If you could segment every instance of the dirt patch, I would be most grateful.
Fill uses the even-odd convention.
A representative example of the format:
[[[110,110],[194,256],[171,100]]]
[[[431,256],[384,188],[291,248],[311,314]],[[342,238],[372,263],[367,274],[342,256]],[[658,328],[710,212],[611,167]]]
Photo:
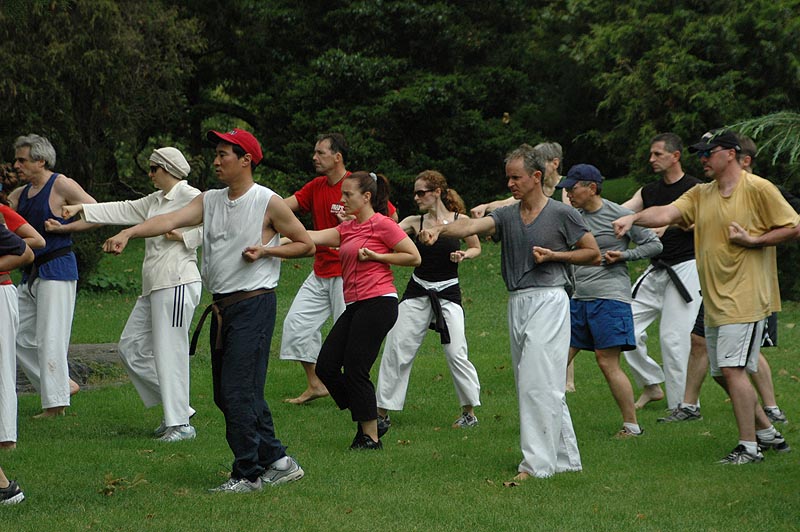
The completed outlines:
[[[124,381],[127,377],[119,356],[116,343],[108,343],[104,344],[76,344],[70,346],[68,357],[70,377],[84,388]],[[23,393],[35,391],[23,372],[18,368],[17,381],[17,391]]]

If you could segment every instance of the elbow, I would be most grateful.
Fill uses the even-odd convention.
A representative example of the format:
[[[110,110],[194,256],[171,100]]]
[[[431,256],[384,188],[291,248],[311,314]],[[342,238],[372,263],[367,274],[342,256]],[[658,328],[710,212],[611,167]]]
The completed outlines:
[[[595,249],[593,254],[592,255],[588,264],[594,266],[601,266],[602,264],[602,256],[599,250]]]
[[[33,249],[41,249],[45,247],[46,245],[46,241],[43,237],[39,236],[31,242],[30,241],[29,246]]]
[[[413,258],[411,262],[410,266],[417,267],[421,265],[422,259],[421,261],[421,257],[418,252]]]
[[[305,252],[306,251],[304,255],[305,257],[314,256],[316,252],[316,246],[313,241],[309,241],[308,246],[307,244]]]
[[[26,246],[26,249],[21,258],[22,258],[23,262],[23,265],[27,265],[32,263],[35,259],[35,255],[30,246]]]

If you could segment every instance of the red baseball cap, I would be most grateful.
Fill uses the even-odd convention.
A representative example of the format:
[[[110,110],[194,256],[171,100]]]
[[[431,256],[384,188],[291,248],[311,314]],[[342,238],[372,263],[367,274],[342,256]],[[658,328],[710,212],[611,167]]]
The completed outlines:
[[[211,143],[224,142],[241,147],[245,152],[250,154],[254,163],[259,164],[263,157],[261,147],[258,141],[250,132],[237,128],[235,128],[225,133],[212,130],[207,133],[207,138]]]

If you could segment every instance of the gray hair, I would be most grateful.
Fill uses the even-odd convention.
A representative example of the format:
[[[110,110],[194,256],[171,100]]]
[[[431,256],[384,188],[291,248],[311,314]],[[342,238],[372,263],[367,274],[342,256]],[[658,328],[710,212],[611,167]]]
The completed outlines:
[[[545,164],[549,159],[542,152],[543,150],[532,147],[527,144],[523,144],[507,154],[505,160],[505,164],[517,159],[521,159],[525,170],[531,175],[536,171],[541,172],[543,176],[545,172]]]
[[[55,167],[56,159],[56,153],[54,148],[47,138],[32,133],[26,136],[19,136],[15,141],[13,147],[16,150],[25,147],[29,147],[31,160],[36,161],[44,161],[47,169],[51,170]]]
[[[657,142],[664,142],[664,146],[666,151],[671,153],[677,151],[682,153],[683,149],[682,139],[676,134],[669,132],[666,133],[658,134],[651,139],[650,145],[651,145]]]
[[[562,147],[559,143],[555,142],[543,142],[535,145],[533,149],[538,151],[547,161],[551,161],[557,158],[559,159],[559,162],[563,157],[563,151]]]

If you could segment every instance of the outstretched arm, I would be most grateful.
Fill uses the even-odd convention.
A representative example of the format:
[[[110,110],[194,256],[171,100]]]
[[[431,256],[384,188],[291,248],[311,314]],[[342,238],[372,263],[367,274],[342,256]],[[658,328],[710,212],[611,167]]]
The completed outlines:
[[[494,235],[496,228],[494,218],[490,217],[485,217],[481,218],[461,218],[450,224],[436,226],[422,230],[419,234],[420,241],[427,245],[431,245],[437,241],[440,236],[447,236],[462,239],[472,235]]]
[[[520,202],[512,196],[503,200],[497,200],[483,204],[477,205],[470,210],[470,213],[473,218],[481,218],[495,210],[507,206]]]
[[[176,211],[153,217],[142,223],[126,229],[105,241],[102,249],[107,253],[121,254],[130,238],[146,238],[161,235],[176,228],[200,225],[203,220],[203,193],[193,199],[188,205]]]
[[[634,224],[646,227],[654,228],[676,224],[682,221],[682,217],[678,208],[673,205],[666,205],[662,206],[654,206],[633,214],[624,216],[612,222],[616,236],[620,238],[626,234]]]

